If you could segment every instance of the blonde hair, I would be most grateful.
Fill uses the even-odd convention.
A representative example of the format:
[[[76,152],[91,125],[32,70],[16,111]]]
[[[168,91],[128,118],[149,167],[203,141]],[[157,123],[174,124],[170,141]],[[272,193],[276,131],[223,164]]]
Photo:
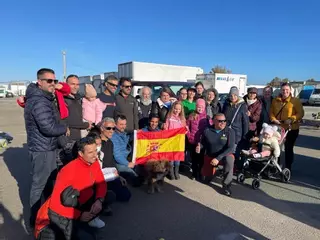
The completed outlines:
[[[176,105],[180,105],[181,107],[181,111],[179,115],[179,117],[182,123],[183,122],[185,125],[186,121],[184,111],[184,109],[181,101],[177,101],[173,103],[168,113],[167,118],[167,119],[171,117],[173,115],[173,111]]]

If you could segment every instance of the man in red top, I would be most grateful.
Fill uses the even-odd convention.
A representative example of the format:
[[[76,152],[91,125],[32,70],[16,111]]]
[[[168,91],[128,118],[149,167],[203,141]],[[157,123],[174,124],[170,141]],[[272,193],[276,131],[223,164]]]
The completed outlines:
[[[65,239],[87,239],[85,240],[95,239],[95,234],[89,226],[94,227],[103,227],[105,224],[97,217],[102,209],[102,204],[106,195],[107,190],[107,186],[102,173],[97,157],[97,147],[94,138],[84,138],[79,141],[78,148],[78,158],[72,161],[63,168],[58,175],[54,189],[48,204],[47,210],[42,208],[38,214],[37,223],[41,222],[41,212],[48,212],[48,216],[50,220],[50,227],[54,232],[56,236],[59,232],[64,234]],[[36,228],[36,235],[41,236],[41,228],[46,227],[37,225]]]

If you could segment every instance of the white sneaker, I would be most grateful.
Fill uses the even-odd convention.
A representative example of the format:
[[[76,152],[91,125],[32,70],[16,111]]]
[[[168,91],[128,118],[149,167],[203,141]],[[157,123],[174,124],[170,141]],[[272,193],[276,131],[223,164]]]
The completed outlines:
[[[242,150],[242,153],[245,155],[250,155],[250,154],[249,150]]]
[[[105,227],[105,223],[98,217],[95,218],[89,222],[88,223],[89,226],[92,227],[97,228],[101,228]]]

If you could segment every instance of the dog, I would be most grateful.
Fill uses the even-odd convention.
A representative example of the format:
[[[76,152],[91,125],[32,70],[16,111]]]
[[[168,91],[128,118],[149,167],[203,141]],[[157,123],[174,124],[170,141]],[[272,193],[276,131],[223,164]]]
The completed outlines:
[[[148,188],[147,192],[152,195],[155,191],[159,192],[163,192],[161,188],[163,184],[164,180],[164,178],[168,173],[171,167],[169,161],[165,160],[150,160],[146,162],[145,167],[146,173],[146,177]]]

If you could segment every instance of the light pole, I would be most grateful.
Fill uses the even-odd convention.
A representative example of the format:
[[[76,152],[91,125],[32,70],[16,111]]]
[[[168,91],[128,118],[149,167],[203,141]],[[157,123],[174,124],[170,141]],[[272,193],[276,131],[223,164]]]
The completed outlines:
[[[63,59],[63,76],[65,82],[66,80],[66,52],[64,51],[62,51]]]

